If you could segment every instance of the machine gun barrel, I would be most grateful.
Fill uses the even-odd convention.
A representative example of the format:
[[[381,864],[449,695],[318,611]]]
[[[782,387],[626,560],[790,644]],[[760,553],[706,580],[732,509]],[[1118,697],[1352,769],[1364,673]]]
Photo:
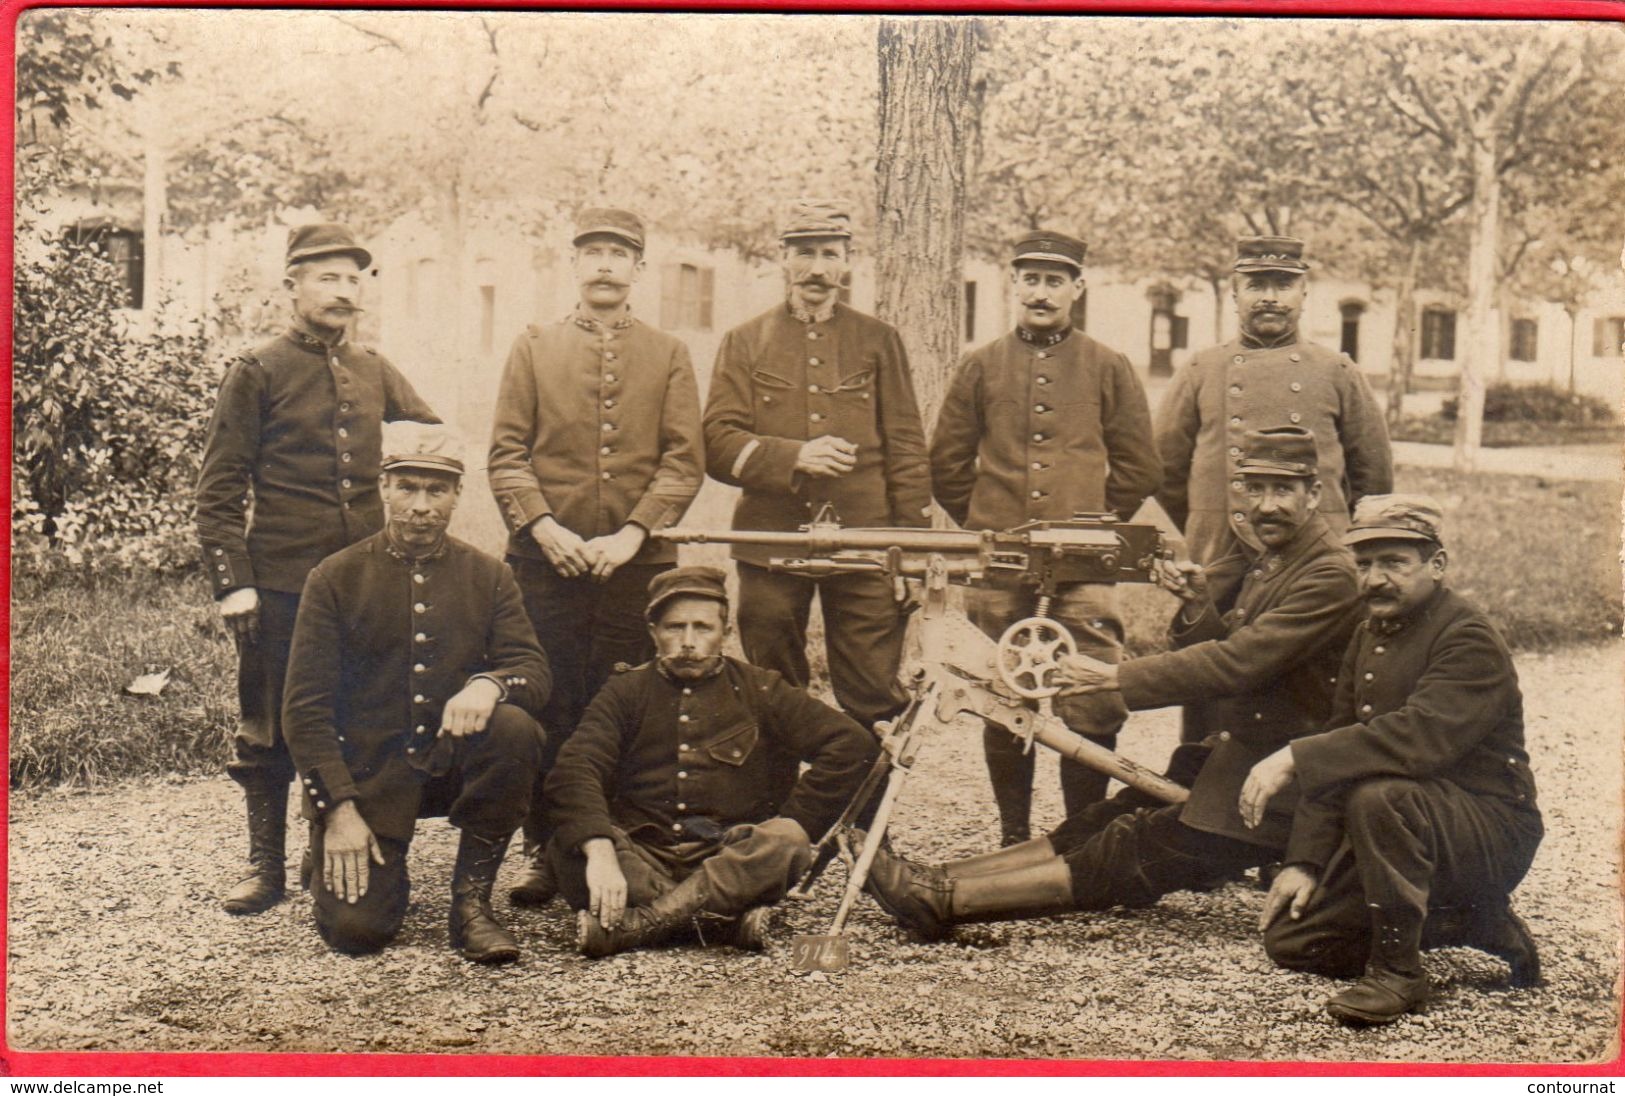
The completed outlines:
[[[994,534],[963,530],[940,530],[924,528],[842,527],[816,524],[804,531],[784,532],[741,530],[719,530],[673,527],[653,532],[652,538],[680,544],[704,544],[711,543],[752,545],[790,549],[799,557],[826,556],[839,551],[885,551],[894,547],[905,552],[939,553],[953,555],[978,553],[985,541],[991,545]]]

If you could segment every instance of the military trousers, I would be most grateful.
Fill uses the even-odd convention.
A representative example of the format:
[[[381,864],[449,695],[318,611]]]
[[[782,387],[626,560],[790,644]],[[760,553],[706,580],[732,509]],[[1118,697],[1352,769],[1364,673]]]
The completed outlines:
[[[907,696],[897,681],[908,617],[894,598],[892,581],[878,575],[855,574],[816,579],[778,573],[742,561],[738,566],[739,584],[738,623],[745,659],[755,665],[777,671],[792,685],[805,689],[811,681],[807,652],[807,631],[813,595],[820,597],[831,685],[838,705],[865,728],[897,714],[906,706]]]
[[[1356,977],[1363,972],[1371,950],[1372,906],[1426,919],[1423,931],[1423,947],[1459,943],[1440,931],[1448,924],[1472,920],[1472,911],[1497,911],[1526,874],[1544,832],[1540,816],[1533,806],[1470,793],[1448,780],[1383,778],[1360,782],[1348,792],[1344,807],[1345,839],[1325,865],[1316,894],[1299,921],[1280,916],[1265,932],[1266,953],[1279,965],[1334,977]]]
[[[565,577],[545,561],[510,554],[507,558],[519,584],[526,612],[547,659],[553,679],[549,698],[540,716],[548,738],[531,798],[531,809],[523,826],[526,844],[542,848],[552,832],[541,788],[565,740],[571,735],[589,703],[611,676],[617,663],[637,665],[652,659],[655,650],[644,617],[650,581],[672,565],[629,563],[619,568],[602,584],[589,576]]]
[[[259,589],[260,602],[257,640],[252,643],[240,642],[237,647],[238,663],[237,683],[240,718],[236,732],[232,738],[227,773],[244,788],[285,786],[294,778],[295,770],[281,731],[282,698],[300,594]]]
[[[703,912],[734,918],[751,907],[775,903],[784,897],[811,865],[810,838],[796,821],[777,816],[757,824],[736,825],[721,833],[715,840],[666,844],[643,839],[642,831],[630,834],[616,827],[612,836],[618,862],[628,884],[628,906],[645,906],[697,872],[707,877],[708,898]],[[562,896],[573,909],[586,909],[590,903],[585,876],[586,858],[579,850],[563,850],[555,840],[548,849]]]
[[[1114,664],[1121,660],[1123,633],[1115,587],[1100,584],[1072,583],[1060,585],[1048,615],[1068,629],[1082,654]],[[1024,830],[1031,798],[1036,757],[1020,741],[1000,727],[989,726],[984,729],[984,752],[1002,817]],[[1129,714],[1118,692],[1054,699],[1053,709],[1069,729],[1106,748],[1115,750],[1117,733]],[[1016,621],[1034,615],[1038,596],[1031,587],[1007,583],[967,590],[968,619],[995,641]],[[1110,777],[1071,759],[1062,758],[1059,772],[1065,810],[1069,816],[1104,798]]]
[[[506,842],[524,818],[542,746],[542,734],[536,721],[515,705],[499,704],[483,733],[452,739],[449,762],[437,776],[410,769],[413,777],[396,789],[385,789],[382,794],[397,800],[388,804],[389,811],[415,808],[415,818],[447,817],[451,825],[488,840]],[[398,934],[407,912],[411,887],[407,859],[412,837],[393,837],[374,832],[385,863],[370,862],[367,893],[352,904],[330,892],[321,877],[325,863],[325,825],[319,820],[311,825],[311,844],[315,874],[311,880],[316,927],[321,938],[336,950],[354,955],[380,950]],[[366,802],[357,802],[363,819],[374,825]]]

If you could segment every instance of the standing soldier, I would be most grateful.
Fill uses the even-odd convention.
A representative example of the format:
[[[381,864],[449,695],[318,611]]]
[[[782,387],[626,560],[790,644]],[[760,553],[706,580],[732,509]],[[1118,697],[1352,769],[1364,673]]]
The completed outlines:
[[[237,646],[240,719],[227,772],[244,788],[247,800],[251,873],[225,896],[224,909],[237,914],[261,913],[283,898],[285,884],[285,839],[288,786],[295,772],[279,725],[283,688],[296,611],[307,574],[319,560],[380,529],[384,521],[377,486],[383,421],[441,421],[399,372],[373,349],[348,340],[347,327],[359,310],[363,274],[372,258],[343,224],[304,225],[290,231],[283,284],[294,315],[289,330],[230,363],[208,431],[196,498],[198,531],[209,582]]]
[[[897,330],[838,301],[839,289],[850,268],[850,215],[844,204],[804,198],[792,204],[780,232],[788,301],[728,332],[719,348],[705,416],[706,468],[715,479],[745,489],[734,513],[733,528],[793,532],[829,505],[844,526],[928,526],[930,491],[924,437],[905,351]],[[901,711],[907,700],[896,681],[907,621],[888,580],[878,575],[842,575],[819,579],[770,572],[765,566],[772,549],[740,545],[732,552],[739,565],[739,624],[746,661],[780,673],[797,688],[809,684],[806,632],[814,592],[821,597],[830,675],[837,702],[866,727]]]
[[[627,297],[644,268],[645,227],[637,216],[621,209],[588,208],[579,216],[572,245],[581,301],[571,315],[552,325],[527,327],[511,348],[499,390],[488,463],[490,485],[511,532],[506,555],[524,594],[525,606],[553,672],[553,691],[541,717],[549,739],[524,827],[526,871],[509,898],[524,905],[550,903],[557,891],[542,853],[551,834],[541,783],[585,708],[619,661],[638,665],[654,655],[643,615],[650,579],[675,564],[675,546],[650,541],[647,534],[679,519],[701,487],[703,468],[699,401],[690,358],[684,343],[633,318]]]
[[[1300,339],[1299,322],[1308,286],[1303,240],[1278,236],[1247,236],[1238,240],[1232,287],[1241,331],[1234,341],[1196,353],[1174,381],[1159,410],[1156,439],[1165,470],[1158,500],[1185,535],[1194,561],[1205,564],[1231,553],[1238,539],[1257,552],[1261,547],[1247,522],[1238,467],[1246,432],[1262,425],[1291,424],[1315,434],[1323,493],[1320,512],[1335,533],[1347,527],[1350,508],[1363,496],[1392,490],[1392,459],[1384,420],[1357,365],[1348,357]]]
[[[1036,230],[1015,241],[1010,270],[1020,312],[1016,330],[972,352],[962,361],[938,418],[930,447],[934,493],[946,512],[967,529],[1007,529],[1032,519],[1067,519],[1077,512],[1112,512],[1127,521],[1160,482],[1144,387],[1126,358],[1072,328],[1071,307],[1083,290],[1084,242],[1060,233]],[[1013,845],[1029,840],[1034,757],[1006,732],[991,726],[984,731],[984,749],[1000,816],[1002,844]],[[1084,652],[1110,663],[1119,659],[1123,635],[1114,586],[1071,582],[1059,588],[1052,615],[1070,630]],[[1034,594],[1013,582],[968,593],[971,619],[995,640],[1015,621],[1034,615]],[[1064,698],[1055,707],[1070,728],[1111,749],[1127,712],[1115,694]],[[1108,776],[1064,758],[1059,772],[1068,816],[1103,797]]]

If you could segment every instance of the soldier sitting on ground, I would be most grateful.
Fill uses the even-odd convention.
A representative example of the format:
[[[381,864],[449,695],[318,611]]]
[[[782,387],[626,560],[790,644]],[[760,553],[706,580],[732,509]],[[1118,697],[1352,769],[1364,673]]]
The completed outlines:
[[[711,567],[682,567],[658,575],[651,584],[647,616],[658,659],[617,674],[593,700],[544,784],[556,831],[548,853],[562,895],[578,912],[578,947],[592,957],[663,942],[692,922],[705,942],[761,948],[769,906],[783,897],[811,863],[811,840],[827,831],[856,791],[879,749],[874,738],[855,721],[787,683],[779,674],[720,654],[729,630],[724,574]],[[808,766],[781,802],[773,794],[801,762]]]

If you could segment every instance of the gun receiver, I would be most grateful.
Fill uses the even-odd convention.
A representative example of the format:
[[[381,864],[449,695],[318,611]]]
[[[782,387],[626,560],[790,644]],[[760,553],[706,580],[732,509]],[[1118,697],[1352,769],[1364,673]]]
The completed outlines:
[[[1051,595],[1062,582],[1149,582],[1156,559],[1167,553],[1160,530],[1154,525],[1119,522],[1113,515],[1079,514],[1068,520],[1034,520],[1003,532],[870,527],[845,528],[823,516],[796,532],[720,531],[674,527],[652,533],[652,537],[675,543],[724,543],[784,548],[786,555],[769,558],[771,569],[817,577],[846,573],[874,573],[892,577],[924,577],[934,558],[953,581],[974,585],[998,574],[1013,575]]]

